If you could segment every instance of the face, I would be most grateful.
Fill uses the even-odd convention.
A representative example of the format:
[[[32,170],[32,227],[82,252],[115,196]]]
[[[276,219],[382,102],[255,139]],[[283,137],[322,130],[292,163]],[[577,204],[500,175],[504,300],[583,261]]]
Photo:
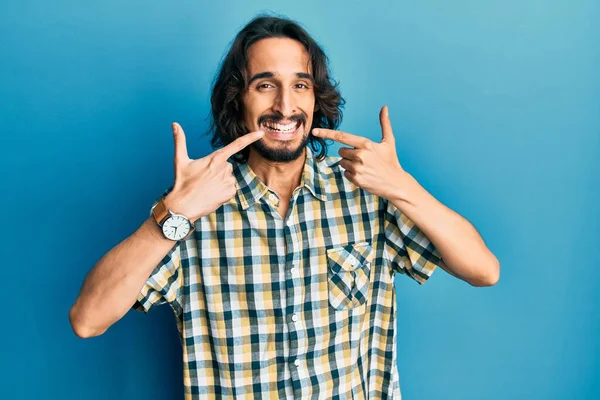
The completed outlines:
[[[274,162],[290,162],[302,155],[308,141],[315,104],[314,85],[308,52],[300,42],[287,38],[267,38],[254,43],[248,50],[248,63],[249,85],[242,97],[244,109],[244,121],[249,133],[260,129],[265,132],[264,137],[250,146],[263,157]]]

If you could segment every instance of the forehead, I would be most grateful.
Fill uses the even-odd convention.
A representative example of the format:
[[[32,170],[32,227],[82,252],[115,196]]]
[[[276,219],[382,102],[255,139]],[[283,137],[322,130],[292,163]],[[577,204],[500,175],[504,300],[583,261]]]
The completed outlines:
[[[248,72],[250,76],[263,72],[271,72],[276,75],[287,76],[292,76],[299,72],[312,73],[309,59],[309,55],[304,46],[299,42],[295,40],[287,38],[266,38],[258,41],[250,46],[248,50]]]

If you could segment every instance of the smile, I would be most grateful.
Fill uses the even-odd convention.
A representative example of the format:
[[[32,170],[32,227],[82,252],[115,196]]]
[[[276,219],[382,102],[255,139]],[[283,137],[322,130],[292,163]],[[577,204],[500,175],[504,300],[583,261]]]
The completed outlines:
[[[299,127],[301,122],[299,121],[286,124],[275,123],[270,121],[264,121],[266,122],[262,123],[262,128],[275,132],[289,133],[293,132]]]
[[[282,124],[283,123],[275,123],[271,121],[266,121],[261,124],[261,129],[264,130],[267,135],[275,139],[282,140],[291,140],[299,130],[299,128],[301,125],[301,121],[294,122]]]

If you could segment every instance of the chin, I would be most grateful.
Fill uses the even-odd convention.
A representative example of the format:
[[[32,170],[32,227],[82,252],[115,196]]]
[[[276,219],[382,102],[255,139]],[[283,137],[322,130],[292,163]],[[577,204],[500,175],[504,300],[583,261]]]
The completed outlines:
[[[251,145],[256,151],[260,155],[267,160],[275,162],[289,162],[294,161],[303,155],[303,154],[308,142],[308,134],[299,144],[295,145],[289,141],[284,142],[282,143],[278,141],[272,145],[272,140],[265,140],[265,137],[256,142]]]

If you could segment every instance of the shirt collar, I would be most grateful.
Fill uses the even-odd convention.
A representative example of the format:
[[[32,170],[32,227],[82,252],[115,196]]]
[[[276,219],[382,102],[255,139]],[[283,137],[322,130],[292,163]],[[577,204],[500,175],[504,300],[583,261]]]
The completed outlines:
[[[261,181],[252,170],[247,163],[239,163],[233,160],[233,172],[237,182],[237,195],[243,210],[245,210],[261,199],[267,193],[272,190]],[[322,201],[326,201],[328,197],[325,188],[324,171],[321,170],[319,163],[315,158],[311,148],[307,145],[305,154],[306,154],[300,187],[306,187],[312,194],[316,198]]]

